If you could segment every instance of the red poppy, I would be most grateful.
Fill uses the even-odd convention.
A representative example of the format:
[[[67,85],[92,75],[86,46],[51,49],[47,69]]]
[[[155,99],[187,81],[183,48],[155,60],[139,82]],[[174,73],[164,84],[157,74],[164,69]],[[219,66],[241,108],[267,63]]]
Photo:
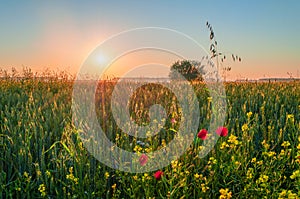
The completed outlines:
[[[154,173],[154,178],[155,176],[156,180],[160,180],[163,174],[163,172],[159,170],[160,171],[158,171]]]
[[[207,137],[208,131],[206,129],[202,129],[202,131],[201,129],[197,135],[197,137],[203,140],[205,140]]]
[[[140,165],[143,166],[147,163],[148,159],[148,156],[144,154],[142,154],[139,159]]]
[[[216,131],[216,132],[219,136],[224,137],[228,135],[228,129],[225,127],[219,127]]]

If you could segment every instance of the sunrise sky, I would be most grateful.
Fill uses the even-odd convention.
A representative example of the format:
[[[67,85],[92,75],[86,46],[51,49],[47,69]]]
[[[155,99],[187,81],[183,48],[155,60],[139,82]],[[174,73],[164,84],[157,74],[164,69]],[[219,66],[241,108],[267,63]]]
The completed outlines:
[[[24,65],[40,72],[47,68],[65,70],[76,73],[91,51],[111,36],[130,29],[144,27],[162,27],[177,30],[191,37],[209,51],[209,33],[205,27],[206,20],[213,26],[219,46],[221,52],[236,53],[243,58],[242,63],[229,63],[232,67],[232,71],[229,75],[229,79],[247,78],[252,79],[263,77],[288,77],[288,73],[292,73],[294,77],[300,76],[300,1],[234,1],[185,1],[181,0],[167,1],[75,1],[29,1],[8,1],[0,6],[0,67],[4,69],[15,67],[20,71]],[[115,77],[124,73],[132,67],[141,64],[147,60],[167,65],[172,63],[176,56],[148,52],[141,54],[131,54],[118,60],[109,70]],[[167,74],[167,70],[163,69],[161,75]]]

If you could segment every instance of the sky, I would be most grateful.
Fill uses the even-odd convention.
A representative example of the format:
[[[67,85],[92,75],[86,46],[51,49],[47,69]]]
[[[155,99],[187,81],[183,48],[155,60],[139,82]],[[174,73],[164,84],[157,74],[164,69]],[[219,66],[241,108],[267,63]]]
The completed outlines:
[[[213,27],[220,52],[239,55],[242,59],[242,63],[234,63],[229,61],[223,65],[230,66],[233,70],[226,75],[228,79],[239,79],[243,78],[254,79],[265,77],[289,77],[289,73],[295,77],[300,76],[300,12],[300,1],[295,0],[279,1],[273,1],[269,0],[261,1],[256,0],[252,1],[185,1],[181,0],[165,1],[154,0],[150,1],[81,1],[77,0],[69,1],[64,0],[40,1],[27,0],[29,1],[8,1],[0,6],[0,68],[9,70],[14,67],[21,72],[23,67],[30,67],[34,71],[41,72],[47,69],[56,70],[66,70],[73,74],[77,73],[91,52],[114,35],[132,29],[146,27],[158,27],[170,29],[181,32],[196,41],[207,51],[209,50],[209,32],[205,26],[207,20]],[[168,66],[175,62],[178,57],[165,52],[151,51],[143,51],[124,55],[108,67],[105,73],[115,76],[122,76],[138,65],[153,62]],[[119,44],[121,46],[131,42],[132,38]],[[185,47],[184,44],[174,41],[174,45]],[[161,73],[162,76],[167,75],[167,70],[163,69]],[[101,55],[98,60],[106,60]],[[157,66],[155,70],[157,76]]]

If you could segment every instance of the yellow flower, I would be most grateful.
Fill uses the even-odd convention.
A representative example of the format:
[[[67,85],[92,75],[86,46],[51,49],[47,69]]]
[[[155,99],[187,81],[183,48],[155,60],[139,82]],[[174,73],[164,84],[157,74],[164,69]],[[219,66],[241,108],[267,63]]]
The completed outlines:
[[[242,132],[246,132],[249,128],[248,129],[248,124],[244,124],[242,127]]]
[[[262,140],[264,141],[261,143],[264,147],[267,151],[268,150],[270,146],[270,145],[266,143],[266,140]]]
[[[235,135],[231,134],[228,139],[228,143],[230,143],[230,148],[234,148],[238,145],[240,144],[240,143]]]
[[[251,118],[251,117],[253,113],[251,111],[247,113],[247,117],[250,118]]]
[[[269,179],[270,178],[266,175],[261,174],[259,178],[258,177],[258,181],[257,179],[256,182],[257,184],[261,184],[261,186],[265,186],[266,184],[264,183],[267,183]]]
[[[117,183],[114,184],[111,186],[113,190],[115,190],[117,185],[115,184]]]
[[[207,97],[208,102],[211,102],[212,101],[212,97]]]
[[[257,161],[258,166],[259,165],[262,165],[263,163],[263,161],[261,160],[259,161]]]
[[[196,179],[200,178],[200,176],[197,172],[197,174],[194,174],[194,176]]]
[[[219,198],[220,199],[230,199],[232,197],[232,193],[231,190],[230,192],[228,188],[224,189],[223,188],[219,190],[220,194],[221,194]]]
[[[253,159],[252,157],[251,163],[255,163],[257,159],[254,157]]]
[[[253,168],[249,168],[247,171],[247,175],[246,173],[247,179],[252,179],[253,177]]]
[[[46,172],[45,172],[48,177],[52,176],[51,175],[51,172],[47,170]]]
[[[136,181],[138,178],[138,176],[136,175],[132,177],[134,178],[133,179]]]
[[[216,164],[217,164],[217,160],[213,157],[210,157],[208,163],[209,164],[213,164],[211,165]]]
[[[235,164],[237,166],[239,166],[241,163],[239,161],[235,161],[234,165]]]
[[[281,145],[281,146],[286,147],[290,146],[290,142],[286,141],[284,141]]]
[[[290,119],[292,121],[294,121],[294,115],[292,114],[288,114],[287,117],[288,121]]]
[[[297,197],[298,199],[297,194],[291,192],[293,191],[287,190],[289,191],[285,190],[282,190],[282,191],[279,195],[278,199],[284,199],[288,198],[289,199],[297,199]]]
[[[110,175],[109,174],[108,172],[105,172],[105,178],[108,179]]]
[[[203,183],[201,185],[202,192],[204,193],[210,188],[206,186],[207,185]]]
[[[46,195],[46,188],[44,184],[40,184],[38,189],[42,197],[45,197]]]
[[[296,179],[294,178],[300,177],[300,170],[295,170],[297,171],[294,171],[292,175],[289,177],[292,179]]]
[[[223,149],[230,146],[225,142],[222,142],[221,147],[220,145],[220,149]]]

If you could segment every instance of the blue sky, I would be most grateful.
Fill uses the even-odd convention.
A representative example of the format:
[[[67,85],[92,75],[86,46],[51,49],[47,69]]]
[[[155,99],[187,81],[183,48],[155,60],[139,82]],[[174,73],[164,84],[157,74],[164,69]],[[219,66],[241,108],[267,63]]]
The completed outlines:
[[[128,29],[149,26],[169,28],[185,33],[193,38],[208,50],[209,34],[205,27],[206,20],[213,25],[221,52],[235,53],[243,57],[243,62],[239,64],[231,63],[233,70],[229,77],[234,79],[244,77],[254,78],[266,76],[287,76],[287,72],[292,72],[295,77],[300,69],[300,40],[298,36],[300,32],[300,1],[216,1],[212,2],[206,1],[149,1],[30,1],[8,1],[0,7],[0,68],[15,67],[20,69],[25,65],[41,71],[48,67],[53,68],[61,68],[76,72],[90,51],[103,41],[112,35]]]

